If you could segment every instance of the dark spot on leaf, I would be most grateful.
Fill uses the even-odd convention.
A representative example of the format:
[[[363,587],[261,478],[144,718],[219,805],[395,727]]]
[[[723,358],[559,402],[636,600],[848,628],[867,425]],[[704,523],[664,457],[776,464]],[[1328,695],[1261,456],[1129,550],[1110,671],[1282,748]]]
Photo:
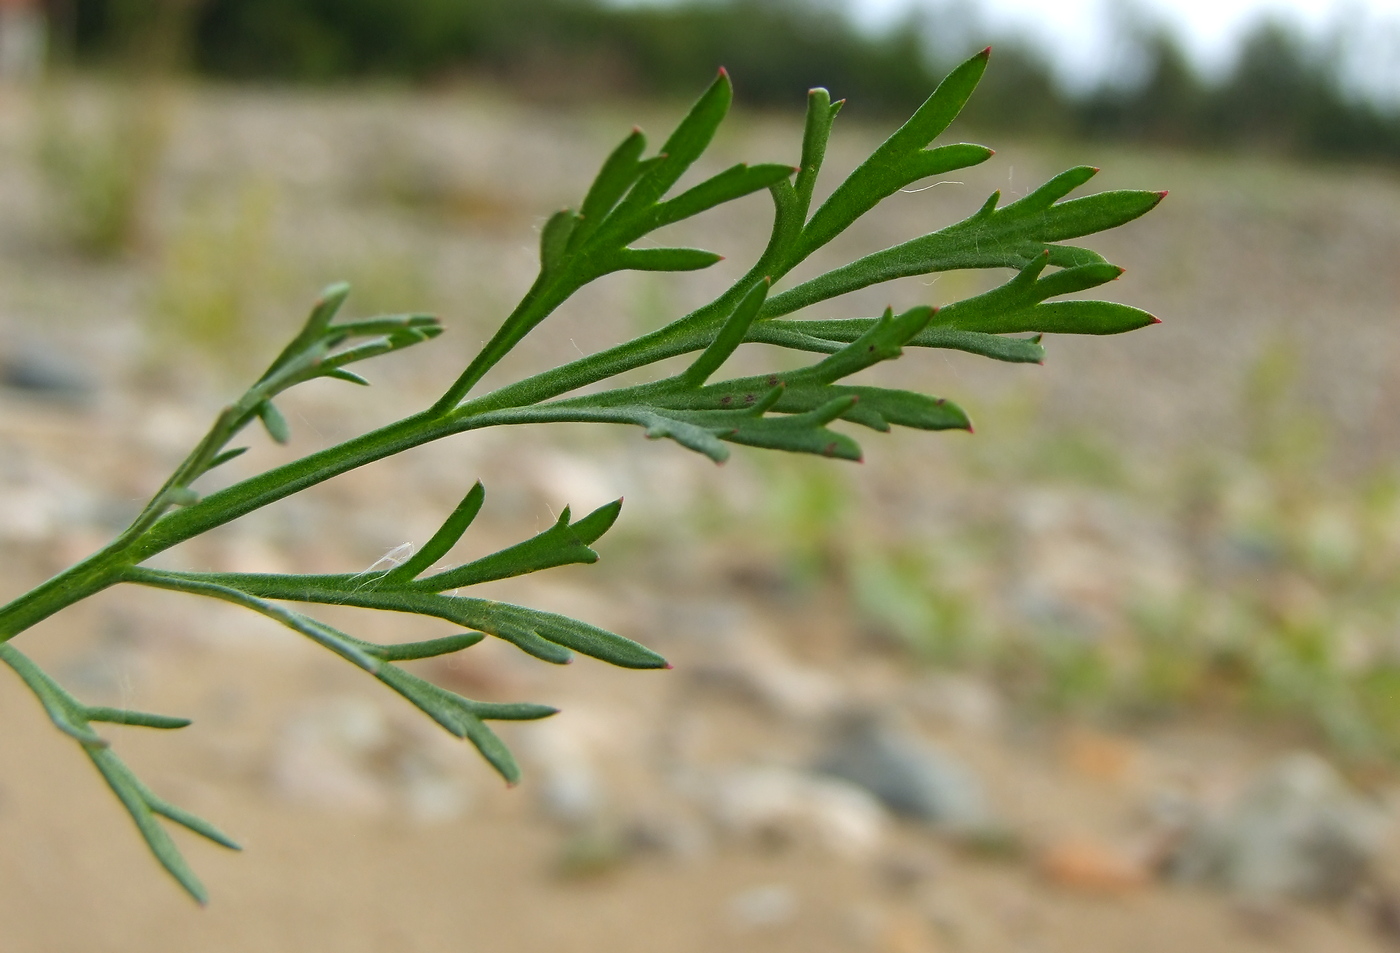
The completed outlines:
[[[726,395],[722,397],[720,402],[722,406],[727,406],[731,404],[733,399],[731,395]]]
[[[836,451],[836,442],[831,442],[826,445],[823,450],[823,454],[828,457],[834,456]]]
[[[768,386],[773,387],[778,386],[779,380],[776,375],[770,375],[768,379]]]
[[[754,403],[756,399],[754,394],[746,394],[744,400],[745,404],[750,404]]]

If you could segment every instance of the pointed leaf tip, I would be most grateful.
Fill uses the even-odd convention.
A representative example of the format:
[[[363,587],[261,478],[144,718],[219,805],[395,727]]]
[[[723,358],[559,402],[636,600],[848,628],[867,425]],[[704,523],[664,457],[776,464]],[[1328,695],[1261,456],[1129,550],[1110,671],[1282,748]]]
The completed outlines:
[[[1164,199],[1169,194],[1169,190],[1161,190],[1156,192],[1160,199]]]
[[[1151,315],[1151,324],[1159,324],[1163,323],[1161,319],[1155,315]]]
[[[989,45],[982,50],[979,55],[984,58],[989,58],[991,54],[992,50],[992,46]]]

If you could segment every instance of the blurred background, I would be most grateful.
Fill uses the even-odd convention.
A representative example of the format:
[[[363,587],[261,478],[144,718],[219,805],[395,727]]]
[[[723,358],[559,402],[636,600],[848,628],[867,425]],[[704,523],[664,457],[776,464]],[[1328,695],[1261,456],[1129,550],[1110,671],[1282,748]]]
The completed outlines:
[[[358,572],[406,541],[421,544],[477,477],[488,501],[460,552],[482,555],[542,529],[566,503],[579,511],[627,497],[598,562],[492,585],[489,595],[575,615],[648,643],[676,662],[674,672],[620,672],[586,660],[556,670],[494,642],[416,670],[469,697],[554,703],[564,714],[508,732],[527,779],[506,791],[477,757],[355,671],[257,618],[163,593],[109,591],[42,624],[17,642],[84,700],[189,715],[197,725],[173,736],[111,729],[123,756],[159,792],[220,824],[249,848],[236,857],[181,839],[215,899],[198,911],[156,869],[112,797],[14,678],[0,678],[0,948],[8,950],[733,951],[1385,950],[1400,942],[1400,334],[1400,11],[1391,3],[874,0],[609,3],[581,0],[5,0],[0,3],[0,576],[7,599],[90,552],[123,527],[226,401],[281,348],[324,283],[350,280],[352,314],[433,310],[449,333],[369,369],[370,391],[322,381],[289,394],[290,448],[256,444],[225,478],[241,477],[422,408],[443,390],[533,279],[539,228],[551,210],[579,200],[603,156],[636,123],[657,142],[722,63],[734,78],[738,103],[698,175],[741,161],[796,161],[807,87],[847,97],[818,192],[831,190],[961,59],[992,43],[987,78],[949,136],[994,146],[993,160],[937,187],[896,194],[831,248],[826,267],[966,217],[995,189],[1010,199],[1081,162],[1103,167],[1092,187],[1172,190],[1148,218],[1086,243],[1129,270],[1108,296],[1151,310],[1165,323],[1116,339],[1049,338],[1046,366],[998,365],[958,353],[909,353],[881,377],[958,401],[977,434],[869,433],[861,467],[739,449],[726,467],[634,433],[583,427],[479,433],[412,451],[283,502],[160,557],[173,567],[258,571]],[[491,376],[500,383],[659,326],[709,299],[763,249],[769,210],[759,195],[691,224],[682,239],[728,256],[706,273],[613,275],[560,311]],[[840,318],[967,297],[1006,275],[953,273],[869,289],[811,315]],[[381,642],[445,633],[424,623],[341,611],[326,620]]]

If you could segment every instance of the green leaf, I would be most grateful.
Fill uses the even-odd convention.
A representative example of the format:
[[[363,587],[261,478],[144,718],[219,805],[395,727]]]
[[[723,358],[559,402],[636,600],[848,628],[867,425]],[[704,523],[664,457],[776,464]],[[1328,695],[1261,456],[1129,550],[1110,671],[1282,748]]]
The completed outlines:
[[[663,160],[645,173],[617,208],[616,214],[623,216],[646,211],[663,196],[706,149],[727,112],[732,99],[732,88],[727,72],[721,69],[716,79],[682,120],[660,150]]]
[[[837,398],[807,413],[791,415],[770,415],[737,420],[733,429],[722,435],[724,440],[756,447],[814,454],[829,457],[858,461],[863,458],[858,443],[845,435],[826,429],[824,425],[846,413],[855,403],[857,398],[849,396]]]
[[[512,644],[528,654],[543,661],[558,665],[569,664],[573,659],[573,655],[568,649],[528,628],[512,624],[499,622],[492,625],[489,633]]]
[[[370,382],[362,376],[351,371],[339,367],[328,370],[323,376],[348,382],[363,386],[370,386]]]
[[[279,444],[286,444],[290,437],[290,430],[285,418],[270,400],[264,400],[257,405],[257,413],[270,437]]]
[[[1061,333],[1102,335],[1123,333],[1160,322],[1150,313],[1125,305],[1111,302],[1074,300],[1042,303],[1023,310],[1007,313],[983,324],[984,329],[997,333],[1020,332]]]
[[[455,635],[417,642],[377,645],[369,643],[359,643],[367,652],[384,661],[407,661],[442,656],[463,650],[481,642],[486,637],[480,632],[468,632]]]
[[[519,783],[521,773],[518,765],[508,747],[480,720],[471,716],[464,716],[463,723],[467,738],[494,769],[512,786]]]
[[[639,129],[634,129],[605,161],[580,207],[581,223],[575,228],[570,241],[570,247],[577,247],[602,224],[608,214],[641,174],[643,169],[639,160],[646,147],[646,138]]]
[[[776,164],[765,164],[750,166],[738,164],[690,189],[673,199],[657,205],[648,224],[648,231],[691,217],[716,206],[770,187],[778,182],[788,180],[798,170],[791,166]]]
[[[208,902],[207,892],[200,881],[178,850],[168,834],[157,820],[149,802],[150,794],[123,763],[108,749],[86,748],[86,752],[136,825],[151,852],[172,877],[201,905]]]
[[[829,241],[886,197],[920,178],[985,161],[992,153],[984,147],[964,145],[926,152],[923,148],[945,130],[961,110],[985,71],[988,54],[985,50],[962,64],[948,75],[916,113],[847,178],[815,213],[804,231],[796,252],[797,259],[806,257]],[[813,122],[809,100],[809,123]]]
[[[640,249],[626,248],[613,253],[607,260],[608,270],[669,271],[689,271],[705,269],[722,260],[723,256],[712,252],[693,248],[650,248]]]
[[[1048,249],[1051,264],[1072,265],[1103,263],[1099,256],[1081,249],[1062,251],[1050,243],[1116,227],[1142,215],[1161,201],[1160,192],[1110,192],[1059,203],[1042,210],[1016,209],[1015,203],[1000,210],[991,207],[997,197],[968,219],[941,230],[867,256],[769,298],[761,315],[765,318],[778,317],[823,300],[897,278],[965,268],[1011,267],[1020,269],[1041,260]]]
[[[564,261],[570,238],[580,219],[574,211],[566,208],[554,213],[547,221],[541,232],[541,272],[549,272],[556,270]]]
[[[350,293],[350,286],[342,282],[327,286],[313,306],[307,320],[300,331],[275,359],[257,383],[263,383],[313,349],[325,336],[332,320]]]
[[[226,450],[216,455],[205,467],[205,473],[240,456],[250,448],[245,446]]]
[[[764,301],[770,282],[765,278],[754,285],[737,306],[710,344],[687,370],[680,375],[680,380],[687,386],[698,387],[720,368],[744,340]]]
[[[481,482],[477,481],[447,519],[422,548],[402,564],[388,571],[381,580],[381,584],[394,585],[412,580],[444,557],[458,541],[477,516],[484,502],[485,490]]]
[[[725,462],[729,456],[729,450],[713,432],[705,427],[643,409],[638,409],[629,420],[644,426],[646,437],[650,439],[669,438],[686,448],[703,454],[718,464]]]
[[[620,667],[636,669],[651,669],[668,667],[666,660],[655,652],[629,639],[565,616],[533,609],[499,603],[495,607],[502,618],[560,646]]]
[[[190,719],[105,707],[88,707],[85,712],[86,719],[91,722],[108,723],[163,729],[181,729],[193,723]]]
[[[854,341],[871,327],[877,319],[860,318],[822,321],[795,321],[773,320],[756,322],[747,340],[778,345],[796,349],[831,353]],[[905,346],[912,346],[953,349],[1012,363],[1042,363],[1045,356],[1044,348],[1034,339],[1001,337],[993,334],[930,326],[921,331],[906,342]]]
[[[811,202],[816,181],[822,167],[832,126],[843,102],[832,103],[827,89],[819,87],[809,90],[804,128],[800,166],[795,186],[795,196],[800,217],[805,220]]]
[[[621,500],[605,505],[574,524],[570,524],[570,510],[566,506],[554,525],[530,539],[467,564],[446,571],[412,584],[412,588],[434,592],[464,587],[530,573],[568,564],[597,562],[598,555],[586,545],[599,537],[615,520],[621,506]],[[577,528],[578,524],[585,527],[581,533]]]

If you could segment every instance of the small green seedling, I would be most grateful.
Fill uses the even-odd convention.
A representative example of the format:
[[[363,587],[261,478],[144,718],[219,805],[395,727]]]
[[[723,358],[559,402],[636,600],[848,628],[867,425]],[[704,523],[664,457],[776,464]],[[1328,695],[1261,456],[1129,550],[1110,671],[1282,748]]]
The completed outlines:
[[[556,212],[542,229],[539,276],[496,333],[436,404],[395,423],[201,496],[199,478],[248,449],[228,445],[255,420],[280,444],[289,429],[274,400],[294,385],[323,376],[364,385],[351,365],[433,339],[442,331],[436,317],[408,315],[335,323],[347,286],[327,288],[300,331],[253,386],[220,414],[209,431],[125,531],[100,551],[0,608],[0,657],[35,694],[57,727],[83,747],[165,868],[200,902],[204,889],[156,817],[162,816],[229,848],[237,846],[216,828],[157,797],[123,764],[93,726],[105,722],[164,728],[185,727],[184,719],[84,705],[7,641],[63,608],[122,582],[228,601],[275,619],[382,681],[454,735],[469,740],[508,783],[519,778],[517,763],[487,722],[544,718],[556,710],[539,704],[489,704],[464,698],[405,671],[395,663],[463,651],[490,635],[549,663],[565,663],[574,651],[630,669],[665,668],[664,658],[632,640],[558,614],[457,594],[479,583],[597,559],[592,545],[615,523],[620,499],[576,520],[566,509],[554,525],[530,539],[470,563],[433,572],[483,507],[486,491],[476,483],[423,548],[400,565],[354,574],[323,575],[178,572],[144,565],[164,550],[347,471],[434,440],[486,427],[563,421],[630,424],[722,462],[736,444],[859,461],[862,452],[852,436],[831,426],[843,421],[884,432],[895,425],[926,430],[971,429],[966,414],[951,402],[921,393],[840,382],[911,347],[952,348],[1009,362],[1042,362],[1041,333],[1114,334],[1153,324],[1155,317],[1127,305],[1091,300],[1049,300],[1109,283],[1123,272],[1095,253],[1063,242],[1122,225],[1153,209],[1165,193],[1117,190],[1066,200],[1098,170],[1075,167],[1008,205],[995,193],[971,217],[785,288],[783,277],[885,198],[921,179],[984,162],[993,151],[971,143],[930,146],[959,113],[985,71],[989,50],[956,67],[917,112],[812,211],[814,190],[839,103],[822,88],[810,91],[799,164],[737,165],[673,196],[672,188],[709,145],[731,102],[731,82],[723,70],[655,155],[647,156],[644,135],[633,130],[608,157],[580,206]],[[771,238],[752,268],[714,301],[651,333],[480,395],[471,394],[486,373],[581,287],[614,271],[694,271],[721,260],[709,250],[637,244],[657,229],[765,189],[774,204]],[[1007,268],[1015,274],[1001,287],[938,309],[923,304],[873,317],[809,321],[788,317],[808,306],[899,277],[970,268]],[[438,617],[467,632],[423,642],[387,646],[359,640],[284,603],[354,606]],[[822,355],[804,368],[735,379],[711,380],[737,348],[752,341]],[[577,391],[687,352],[699,354],[684,371],[643,385]]]

